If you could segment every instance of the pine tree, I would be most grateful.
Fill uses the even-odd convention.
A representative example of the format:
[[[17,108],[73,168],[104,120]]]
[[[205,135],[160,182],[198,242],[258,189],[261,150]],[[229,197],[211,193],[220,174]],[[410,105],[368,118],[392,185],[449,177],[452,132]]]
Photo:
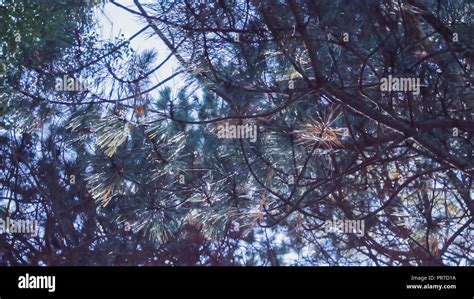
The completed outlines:
[[[2,79],[0,152],[1,216],[37,217],[45,231],[36,238],[0,235],[3,251],[0,258],[2,264],[147,265],[467,265],[472,261],[468,246],[473,209],[471,194],[474,169],[472,157],[473,109],[470,71],[472,63],[469,12],[473,6],[464,1],[422,5],[417,1],[384,1],[369,5],[362,1],[205,1],[169,1],[145,5],[135,0],[134,17],[139,15],[145,26],[133,37],[100,43],[90,29],[95,25],[91,10],[97,3],[47,2],[37,7],[7,2],[0,7],[6,43],[2,44]],[[145,33],[165,44],[181,68],[159,83],[153,77],[170,58],[154,51],[135,52],[129,47],[130,39]],[[57,92],[55,81],[66,76],[72,80],[88,79],[87,90]],[[396,78],[419,79],[418,92],[390,84],[390,90],[381,89],[381,79]],[[21,27],[12,17],[22,9],[29,26]],[[238,137],[229,132],[250,127]],[[347,224],[359,223],[362,235]],[[177,87],[167,84],[174,78],[182,83]],[[326,226],[347,223],[327,232]],[[221,138],[220,130],[232,138]],[[256,133],[254,143],[247,134]],[[14,34],[21,31],[21,42]]]

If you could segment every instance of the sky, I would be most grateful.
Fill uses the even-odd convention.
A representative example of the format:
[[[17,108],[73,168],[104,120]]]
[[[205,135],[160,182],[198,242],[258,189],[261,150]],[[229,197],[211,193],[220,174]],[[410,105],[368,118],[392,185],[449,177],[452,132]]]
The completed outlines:
[[[96,6],[95,11],[98,21],[99,21],[97,31],[104,40],[114,40],[123,34],[125,38],[129,38],[139,31],[146,25],[143,20],[139,20],[139,18],[108,1],[104,6]],[[148,50],[154,50],[158,52],[158,59],[156,63],[158,64],[168,56],[170,51],[162,41],[156,37],[150,37],[153,29],[149,29],[131,41],[130,47],[138,53]],[[154,73],[153,82],[158,83],[173,74],[175,69],[179,67],[176,58],[172,57],[161,69]],[[177,76],[166,85],[172,87],[172,90],[176,90],[183,82],[183,77]],[[129,0],[115,1],[133,10],[137,10],[136,6]],[[151,1],[140,1],[144,4]]]

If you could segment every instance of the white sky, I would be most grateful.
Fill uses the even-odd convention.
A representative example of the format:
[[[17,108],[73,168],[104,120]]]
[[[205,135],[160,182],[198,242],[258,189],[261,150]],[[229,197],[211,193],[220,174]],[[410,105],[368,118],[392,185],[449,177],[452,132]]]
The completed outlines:
[[[125,38],[129,38],[140,30],[146,25],[142,19],[109,2],[105,4],[102,8],[97,7],[96,12],[99,23],[98,31],[103,40],[113,40],[123,34]],[[170,52],[164,43],[157,37],[150,37],[153,29],[149,29],[131,41],[130,46],[138,53],[142,51],[153,49],[158,52],[156,64],[158,64],[168,56]],[[169,77],[179,65],[176,58],[172,57],[161,69],[154,73],[154,80],[151,81],[156,83]],[[174,91],[183,83],[182,77],[178,76],[165,85],[171,86]],[[134,10],[138,10],[131,0],[115,1]],[[142,1],[143,4],[148,1]]]

